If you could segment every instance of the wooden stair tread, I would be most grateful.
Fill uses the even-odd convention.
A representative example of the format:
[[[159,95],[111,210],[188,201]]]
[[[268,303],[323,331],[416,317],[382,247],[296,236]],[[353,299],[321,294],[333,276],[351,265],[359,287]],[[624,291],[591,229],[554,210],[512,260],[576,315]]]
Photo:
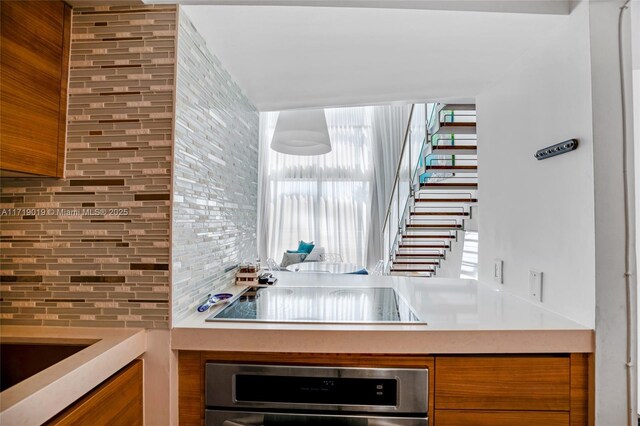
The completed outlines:
[[[396,253],[396,257],[414,257],[428,259],[433,259],[444,258],[444,254],[434,253]]]
[[[395,271],[390,274],[390,275],[397,276],[399,275],[404,277],[409,276],[413,278],[429,278],[433,277],[434,274],[428,272],[420,273],[413,272],[409,273],[405,272],[401,272]]]
[[[477,149],[477,145],[435,145],[433,146],[432,147],[432,152],[437,152],[439,149],[440,151],[447,150],[470,151],[476,151]]]
[[[440,127],[475,127],[477,123],[475,122],[457,122],[453,121],[455,122],[440,122]]]
[[[440,211],[418,212],[413,212],[409,213],[413,216],[469,216],[469,212],[441,211]]]
[[[423,255],[401,256],[401,253],[396,253],[395,261],[404,264],[420,264],[439,265],[439,262],[445,257],[442,255]]]
[[[421,203],[450,203],[448,202],[455,203],[477,203],[478,200],[474,198],[471,199],[467,198],[415,198],[414,201]]]
[[[393,267],[397,264],[394,263],[392,266],[392,269],[410,270],[413,269],[418,270],[422,270],[435,271],[435,269],[436,269],[434,265],[430,265],[422,266],[418,265],[413,267],[402,266],[401,268],[397,268]]]
[[[462,225],[457,225],[437,224],[407,224],[405,228],[412,229],[419,229],[426,230],[424,229],[451,230],[463,230]]]
[[[449,249],[450,247],[449,245],[445,244],[426,244],[422,245],[418,244],[399,244],[398,247],[400,249]]]
[[[426,228],[424,227],[433,228],[461,228],[462,226],[461,224],[453,223],[440,223],[436,224],[426,223],[411,223],[406,225],[407,227],[420,228]]]
[[[435,235],[413,234],[402,234],[403,239],[404,238],[411,238],[432,239],[454,239],[457,238],[453,235],[448,234],[446,235]]]
[[[408,268],[401,268],[399,269],[395,268],[391,268],[391,272],[435,272],[435,269],[426,269]]]
[[[433,166],[428,164],[425,168],[426,171],[434,170],[432,171],[465,171],[465,170],[469,171],[474,170],[472,171],[477,171],[477,165],[439,165]]]
[[[431,183],[420,183],[420,189],[424,189],[451,188],[477,188],[479,183],[469,182],[462,182],[458,183],[448,182],[435,182]]]
[[[408,264],[403,264],[397,263],[398,268],[396,269],[409,268],[420,268],[420,270],[435,272],[435,268],[439,265],[431,265],[424,263],[418,263],[410,265]]]
[[[406,252],[396,251],[396,256],[406,258],[440,258],[444,256],[438,249],[431,249],[437,251],[423,252]]]
[[[396,258],[400,257],[417,258],[413,260],[402,259],[394,261],[394,263],[401,263],[407,265],[411,265],[419,263],[423,263],[429,265],[437,265],[438,263],[434,261],[429,262],[425,259],[444,259],[444,254],[423,254],[407,256],[403,256],[402,253],[396,253]],[[426,260],[421,262],[421,259]]]

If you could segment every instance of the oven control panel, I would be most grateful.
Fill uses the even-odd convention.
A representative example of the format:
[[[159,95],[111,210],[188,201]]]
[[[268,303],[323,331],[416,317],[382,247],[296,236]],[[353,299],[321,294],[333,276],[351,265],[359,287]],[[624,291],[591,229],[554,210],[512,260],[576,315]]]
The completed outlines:
[[[292,376],[252,374],[236,374],[235,379],[235,401],[252,402],[270,402],[304,404],[326,404],[386,406],[395,407],[398,403],[398,378],[359,378]]]
[[[428,370],[424,368],[372,368],[231,364],[210,362],[206,364],[205,401],[206,408],[223,409],[258,409],[279,410],[283,409],[316,411],[331,411],[345,413],[360,413],[364,412],[391,413],[405,415],[419,414],[426,416],[428,404]]]

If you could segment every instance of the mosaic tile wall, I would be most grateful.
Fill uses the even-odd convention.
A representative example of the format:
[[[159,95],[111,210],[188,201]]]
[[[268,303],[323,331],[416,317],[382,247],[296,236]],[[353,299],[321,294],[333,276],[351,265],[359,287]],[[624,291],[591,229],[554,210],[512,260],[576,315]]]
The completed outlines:
[[[179,24],[174,175],[173,214],[173,321],[187,314],[210,293],[233,284],[236,264],[245,261],[253,261],[257,255],[256,242],[259,114],[216,57],[208,50],[203,39],[182,11]]]
[[[171,164],[176,15],[175,6],[140,6],[85,7],[73,9],[66,171],[66,179],[2,179],[0,199],[0,267],[0,316],[3,324],[27,325],[167,328],[169,316],[169,249]]]

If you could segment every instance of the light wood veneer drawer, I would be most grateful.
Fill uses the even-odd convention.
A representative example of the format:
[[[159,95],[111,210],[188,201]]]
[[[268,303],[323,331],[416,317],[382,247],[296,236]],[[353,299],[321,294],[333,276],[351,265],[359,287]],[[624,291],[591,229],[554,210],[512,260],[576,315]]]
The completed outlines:
[[[435,409],[501,410],[566,411],[570,410],[570,358],[566,356],[486,356],[470,357],[462,356],[458,357],[436,357],[435,398]]]
[[[524,411],[481,411],[459,410],[436,410],[435,419],[435,426],[511,426],[515,425],[522,426],[568,426],[570,417],[568,412],[546,412]]]

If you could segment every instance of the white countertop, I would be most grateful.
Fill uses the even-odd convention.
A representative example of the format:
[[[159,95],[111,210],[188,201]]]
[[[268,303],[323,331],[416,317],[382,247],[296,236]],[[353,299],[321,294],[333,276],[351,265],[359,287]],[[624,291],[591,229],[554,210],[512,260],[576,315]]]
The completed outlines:
[[[1,342],[14,343],[32,343],[36,342],[65,343],[94,343],[78,352],[0,393],[0,424],[12,426],[42,424],[146,351],[146,331],[139,329],[86,328],[61,327],[2,326],[0,330]]]
[[[172,332],[172,348],[186,350],[212,350],[284,352],[393,353],[525,353],[593,352],[593,331],[588,328],[532,303],[473,280],[449,279],[431,279],[391,276],[279,273],[276,287],[392,287],[410,304],[418,317],[427,324],[339,324],[232,322],[204,322],[214,311],[193,314],[174,325]],[[241,291],[244,287],[236,286],[233,291]]]

